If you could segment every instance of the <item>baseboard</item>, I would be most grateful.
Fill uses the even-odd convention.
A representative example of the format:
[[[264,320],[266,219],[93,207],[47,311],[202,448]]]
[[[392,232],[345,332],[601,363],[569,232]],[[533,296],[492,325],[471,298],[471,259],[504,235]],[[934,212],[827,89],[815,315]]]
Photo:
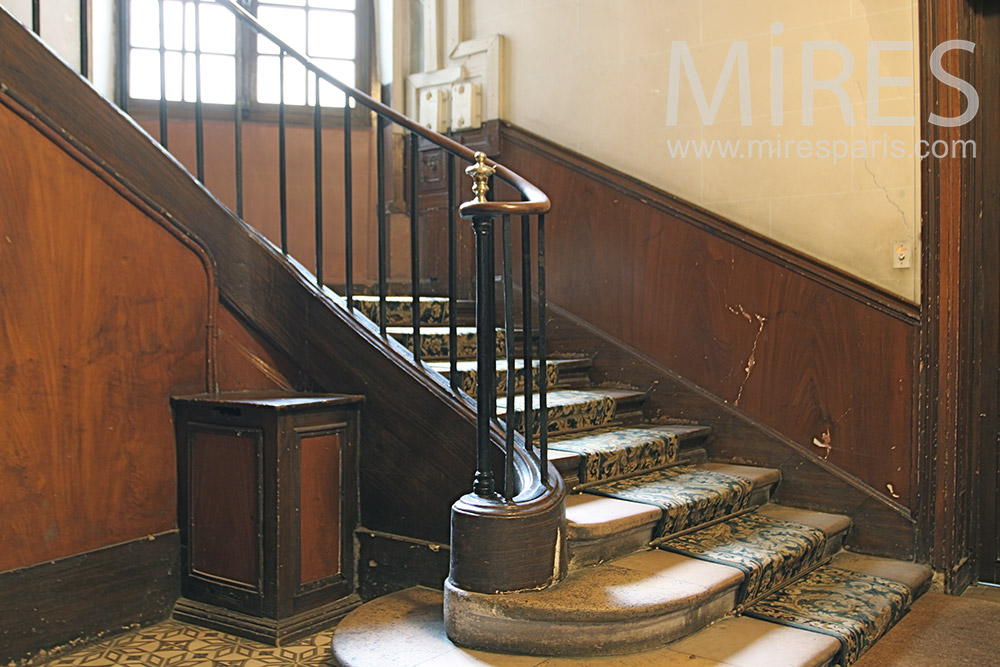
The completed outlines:
[[[159,534],[0,574],[0,589],[3,593],[3,603],[0,607],[0,664],[28,664],[43,653],[50,657],[102,637],[167,618],[179,594],[179,539],[176,531]]]
[[[361,604],[360,598],[353,594],[339,600],[280,620],[257,617],[226,609],[218,606],[182,598],[175,605],[173,616],[175,620],[210,628],[276,646],[284,645],[302,637],[333,626],[348,613]]]
[[[359,593],[363,599],[368,600],[399,590],[414,586],[424,586],[441,590],[449,572],[450,546],[362,528],[356,531],[359,551]]]

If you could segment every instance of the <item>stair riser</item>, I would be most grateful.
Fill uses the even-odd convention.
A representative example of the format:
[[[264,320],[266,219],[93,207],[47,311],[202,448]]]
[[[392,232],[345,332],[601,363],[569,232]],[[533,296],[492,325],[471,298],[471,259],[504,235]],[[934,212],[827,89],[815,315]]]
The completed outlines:
[[[730,587],[693,607],[663,612],[655,616],[642,618],[624,617],[619,620],[604,622],[588,622],[583,618],[555,621],[532,619],[527,620],[505,617],[486,603],[464,597],[446,586],[444,600],[445,629],[450,640],[457,645],[489,651],[542,656],[594,656],[630,654],[652,649],[701,629],[729,612],[736,605],[737,587]]]
[[[459,372],[460,377],[459,386],[466,393],[471,396],[475,396],[478,388],[478,373],[474,371]],[[567,384],[562,382],[558,366],[554,364],[548,364],[546,378],[548,388],[563,387]],[[503,395],[507,390],[507,370],[500,370],[495,375],[495,385],[498,395]],[[515,371],[514,378],[515,386],[514,390],[515,394],[524,393],[526,375],[523,368]],[[539,370],[536,365],[532,374],[532,384],[533,392],[538,391]]]
[[[422,334],[420,337],[421,355],[424,360],[443,360],[449,358],[450,350],[450,339],[448,335],[434,334]],[[456,337],[457,349],[457,355],[459,359],[475,358],[477,353],[477,337],[473,334],[460,334]],[[408,349],[413,351],[413,337],[411,333],[393,334],[394,338]],[[504,353],[503,334],[498,332],[497,336],[496,351],[497,357],[501,358]]]
[[[425,299],[421,301],[421,312],[420,321],[422,325],[444,326],[449,324],[449,308],[447,300],[437,301],[432,301]],[[387,326],[412,326],[412,302],[408,300],[391,300],[386,302],[386,316]],[[356,308],[374,322],[379,323],[379,304],[377,300],[368,300],[356,299],[354,303]]]

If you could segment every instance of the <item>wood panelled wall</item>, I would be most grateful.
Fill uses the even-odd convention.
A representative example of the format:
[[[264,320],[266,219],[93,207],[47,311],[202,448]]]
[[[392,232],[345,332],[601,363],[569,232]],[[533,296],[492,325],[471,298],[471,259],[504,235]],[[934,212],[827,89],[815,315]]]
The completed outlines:
[[[907,507],[914,507],[913,458],[917,308],[750,233],[711,214],[511,126],[502,128],[501,159],[544,190],[554,202],[547,229],[549,297],[553,302],[697,384]]]
[[[176,529],[176,465],[169,397],[212,389],[307,388],[312,384],[304,371],[261,340],[218,302],[212,263],[205,251],[118,186],[98,176],[94,164],[17,113],[20,108],[7,97],[0,98],[0,140],[9,158],[0,162],[0,290],[3,304],[0,351],[3,372],[0,456],[0,573]]]
[[[215,296],[206,256],[146,215],[6,106],[0,106],[0,140],[7,156],[0,165],[0,290],[3,294],[2,349],[4,371],[0,479],[0,572],[175,528],[175,474],[172,427],[168,402],[170,394],[205,391],[212,359],[208,323],[212,322]]]
[[[279,153],[278,127],[275,122],[247,122],[243,124],[243,169],[244,219],[275,244],[280,244]],[[311,271],[315,270],[315,185],[313,167],[313,126],[288,124],[286,134],[288,242],[290,254]],[[377,276],[377,230],[375,226],[375,199],[373,134],[370,129],[356,129],[352,131],[354,272],[357,282],[373,282]],[[328,283],[344,283],[344,230],[345,208],[343,128],[327,127],[322,130],[323,151],[324,275]],[[235,213],[236,204],[234,131],[232,121],[208,120],[204,126],[206,188]],[[179,118],[168,122],[168,149],[192,174],[196,174],[195,126],[193,121]],[[158,120],[143,119],[138,122],[151,136],[158,137]]]

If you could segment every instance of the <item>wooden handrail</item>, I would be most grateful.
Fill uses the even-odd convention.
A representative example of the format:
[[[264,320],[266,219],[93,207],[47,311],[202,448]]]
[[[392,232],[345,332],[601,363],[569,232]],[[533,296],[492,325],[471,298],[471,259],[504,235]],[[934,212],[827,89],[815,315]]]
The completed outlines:
[[[475,151],[437,132],[423,126],[365,93],[336,79],[263,26],[254,15],[232,0],[213,0],[228,9],[252,27],[254,31],[265,36],[286,53],[318,76],[379,115],[422,137],[453,154],[470,162],[475,162]],[[469,201],[460,206],[461,215],[466,218],[479,217],[491,217],[504,214],[515,215],[530,215],[546,213],[550,208],[550,200],[540,189],[508,168],[490,161],[490,165],[496,169],[496,174],[522,196],[523,201],[485,202]]]

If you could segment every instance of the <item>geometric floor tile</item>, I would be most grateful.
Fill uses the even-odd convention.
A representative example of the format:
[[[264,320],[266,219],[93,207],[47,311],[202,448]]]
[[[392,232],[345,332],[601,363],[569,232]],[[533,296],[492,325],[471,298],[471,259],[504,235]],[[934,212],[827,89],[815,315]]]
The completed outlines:
[[[36,665],[53,667],[334,667],[330,650],[332,630],[325,631],[284,646],[274,647],[214,630],[169,620],[164,622],[111,638]]]

